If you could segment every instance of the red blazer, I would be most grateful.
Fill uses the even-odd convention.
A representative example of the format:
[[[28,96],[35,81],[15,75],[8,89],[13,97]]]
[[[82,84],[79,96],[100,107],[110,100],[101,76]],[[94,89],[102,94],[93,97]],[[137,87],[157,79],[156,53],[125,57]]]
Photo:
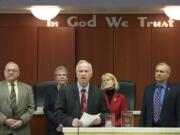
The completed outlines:
[[[112,99],[111,103],[110,103],[106,94],[105,93],[105,97],[106,103],[110,112],[115,114],[115,125],[116,127],[120,127],[121,125],[121,112],[123,111],[127,111],[127,104],[126,97],[122,94],[118,92],[115,92]]]

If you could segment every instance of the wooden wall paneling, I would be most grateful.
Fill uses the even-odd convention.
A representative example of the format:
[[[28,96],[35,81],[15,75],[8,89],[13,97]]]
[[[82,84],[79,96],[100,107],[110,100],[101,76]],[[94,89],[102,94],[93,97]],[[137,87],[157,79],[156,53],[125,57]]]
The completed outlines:
[[[67,67],[69,71],[69,77],[71,82],[74,82],[75,78],[75,32],[74,28],[62,27],[64,28],[39,28],[38,34],[39,38],[38,47],[38,64],[39,62],[38,69],[38,80],[39,82],[43,81],[52,80],[54,79],[53,73],[55,68],[60,65],[63,65]]]
[[[180,82],[180,60],[179,62],[180,54],[180,37],[179,39],[180,32],[180,28],[154,28],[152,31],[152,77],[154,81],[154,77],[155,65],[160,62],[165,62],[171,65],[172,70],[170,78],[170,81],[175,82]]]
[[[125,29],[121,28],[117,28],[119,29],[114,29],[114,70],[115,74],[119,80],[127,80],[134,81],[136,84],[136,110],[140,110],[145,85],[149,84],[151,79],[150,80],[151,70],[151,42],[151,30],[146,28],[127,28]]]
[[[26,14],[18,13],[0,13],[0,26],[5,27],[46,27],[47,22],[39,19],[35,17],[30,13],[24,13]]]
[[[0,54],[1,54],[0,61],[0,78],[1,80],[4,79],[4,75],[3,73],[5,64],[9,61],[14,61],[20,66],[21,74],[19,80],[21,80],[29,84],[34,84],[37,80],[37,28],[14,27],[13,27],[0,27],[0,47],[1,45]]]
[[[110,72],[113,73],[113,63],[114,65],[113,58],[113,29],[109,28],[77,28],[76,31],[76,61],[79,61],[80,59],[84,59],[88,61],[92,64],[93,68],[93,76],[91,80],[92,83],[98,85],[96,86],[100,86],[101,81],[100,80],[101,75],[106,72]]]

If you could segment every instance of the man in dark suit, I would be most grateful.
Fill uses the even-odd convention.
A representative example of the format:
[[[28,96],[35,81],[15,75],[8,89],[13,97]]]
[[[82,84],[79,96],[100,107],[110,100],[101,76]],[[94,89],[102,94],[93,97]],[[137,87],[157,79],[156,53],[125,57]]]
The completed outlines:
[[[55,69],[54,73],[55,83],[56,81],[57,85],[53,85],[48,87],[47,90],[47,94],[45,98],[44,109],[45,116],[47,117],[48,121],[48,135],[63,135],[62,128],[63,127],[56,118],[54,114],[55,110],[55,102],[57,98],[58,93],[60,93],[63,86],[67,85],[68,79],[68,72],[65,66],[59,66]]]
[[[170,77],[171,70],[169,65],[165,63],[158,63],[156,66],[155,73],[155,77],[156,81],[155,84],[148,86],[145,88],[144,97],[142,105],[140,121],[140,126],[143,127],[180,127],[180,91],[178,87],[174,85],[171,85],[168,81],[169,75]]]
[[[4,74],[6,80],[2,81],[0,81],[0,135],[29,135],[31,134],[30,130],[30,126],[29,123],[33,115],[34,107],[34,99],[32,89],[32,87],[24,83],[17,80],[20,74],[19,66],[14,62],[8,62],[5,67]]]
[[[92,115],[96,114],[101,113],[89,126],[103,126],[105,122],[105,116],[108,111],[106,104],[103,97],[103,91],[100,89],[94,86],[89,83],[92,76],[92,67],[90,63],[84,60],[80,60],[77,65],[76,67],[76,71],[77,83],[73,84],[74,85],[69,86],[62,90],[57,100],[56,105],[56,117],[62,122],[65,127],[77,127],[84,126],[81,120],[80,119],[83,113],[84,112],[85,112]]]

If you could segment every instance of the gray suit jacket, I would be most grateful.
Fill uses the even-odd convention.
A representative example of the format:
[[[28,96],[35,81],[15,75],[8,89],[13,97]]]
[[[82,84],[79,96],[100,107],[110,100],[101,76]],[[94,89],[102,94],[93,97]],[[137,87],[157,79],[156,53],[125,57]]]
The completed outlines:
[[[15,135],[28,135],[32,134],[30,132],[29,120],[30,121],[33,115],[34,107],[34,99],[32,90],[31,86],[28,85],[22,82],[17,81],[18,89],[18,98],[19,102],[15,116],[12,116],[12,110],[10,104],[11,104],[9,91],[8,88],[7,81],[0,81],[0,135],[6,135],[12,133]],[[23,121],[23,126],[22,126],[18,129],[16,129],[14,130],[8,127],[3,124],[7,118],[20,119]]]

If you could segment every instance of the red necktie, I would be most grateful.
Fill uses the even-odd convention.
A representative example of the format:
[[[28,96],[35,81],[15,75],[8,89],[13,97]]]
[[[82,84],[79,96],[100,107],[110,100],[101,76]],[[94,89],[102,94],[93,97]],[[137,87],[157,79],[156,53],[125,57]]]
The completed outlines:
[[[86,91],[87,90],[83,89],[80,91],[82,92],[81,99],[81,109],[82,113],[86,112]]]

